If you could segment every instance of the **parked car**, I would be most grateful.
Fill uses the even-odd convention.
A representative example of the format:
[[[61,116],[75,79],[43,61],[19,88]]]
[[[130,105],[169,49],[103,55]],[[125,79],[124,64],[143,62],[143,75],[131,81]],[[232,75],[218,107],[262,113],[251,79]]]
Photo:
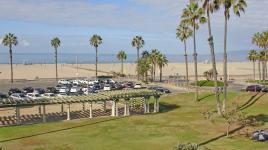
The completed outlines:
[[[22,93],[14,93],[12,94],[11,94],[10,98],[16,100],[28,100],[28,97],[24,96],[26,95]]]
[[[8,98],[9,97],[5,94],[1,92],[0,93],[0,99]]]
[[[47,87],[45,91],[45,93],[52,93],[56,94],[57,93],[57,89],[54,87]]]
[[[157,87],[149,87],[148,89],[154,90],[158,92],[165,93],[171,93],[171,91],[169,89],[161,87],[155,86]]]
[[[56,95],[53,93],[45,93],[41,95],[43,96],[41,97],[48,98],[54,98]]]
[[[63,88],[62,86],[59,90],[59,93],[69,93],[70,92],[70,88],[69,88],[65,86]]]
[[[110,91],[111,89],[111,85],[109,84],[105,84],[103,90],[106,91]]]
[[[23,93],[25,94],[29,93],[33,93],[34,92],[34,88],[30,87],[24,87],[22,90]]]
[[[128,82],[124,84],[124,88],[134,88],[134,83],[132,82]]]
[[[268,93],[268,87],[264,87],[262,90],[262,92]]]
[[[62,79],[58,81],[58,84],[64,84],[62,85],[71,84],[71,82],[70,81],[65,79]]]
[[[98,93],[98,92],[99,91],[94,88],[87,88],[84,92],[84,94],[89,95],[87,94],[91,94]]]
[[[251,86],[247,86],[246,91],[249,92],[261,92],[263,87],[259,85],[249,85]]]
[[[56,95],[59,97],[68,97],[68,94],[66,93],[60,93]]]
[[[136,83],[134,86],[134,89],[141,89],[142,87],[140,83]]]
[[[33,93],[44,94],[45,92],[46,91],[42,88],[35,88],[33,92]]]
[[[27,93],[26,96],[30,99],[35,100],[42,99],[41,95],[37,93]]]
[[[70,94],[73,93],[71,94],[75,93],[78,94],[78,95],[83,93],[82,88],[77,86],[73,86],[70,90]]]
[[[22,93],[22,91],[17,88],[12,88],[8,91],[8,95],[12,95],[14,93]]]

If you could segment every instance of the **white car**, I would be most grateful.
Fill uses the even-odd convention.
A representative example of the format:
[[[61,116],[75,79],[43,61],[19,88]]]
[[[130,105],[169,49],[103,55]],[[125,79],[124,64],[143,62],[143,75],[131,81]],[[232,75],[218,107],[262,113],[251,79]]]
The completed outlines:
[[[76,85],[77,85],[81,84],[80,80],[72,80],[72,83]]]
[[[70,81],[65,79],[62,79],[58,81],[58,84],[71,84],[71,82]]]
[[[28,100],[28,97],[26,96],[22,93],[13,93],[10,97],[11,99],[18,100]]]
[[[56,96],[61,97],[67,97],[69,96],[65,93],[60,93]]]
[[[134,85],[134,89],[141,89],[142,87],[140,83],[138,83]]]
[[[62,87],[59,89],[59,93],[67,93],[71,90],[67,87]]]
[[[43,96],[41,97],[48,98],[52,98],[56,96],[54,93],[45,93],[41,95]]]
[[[70,90],[71,93],[76,93],[80,91],[82,89],[76,86],[73,86]]]
[[[104,86],[103,90],[106,91],[110,91],[111,90],[111,86],[108,84],[104,85]]]
[[[30,99],[35,100],[42,99],[41,95],[37,93],[27,93],[27,95],[26,96]]]

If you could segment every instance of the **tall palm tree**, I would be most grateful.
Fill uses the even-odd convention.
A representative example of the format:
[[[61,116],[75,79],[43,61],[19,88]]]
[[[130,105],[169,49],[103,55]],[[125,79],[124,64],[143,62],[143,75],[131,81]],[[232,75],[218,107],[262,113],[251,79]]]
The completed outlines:
[[[259,48],[261,44],[260,45],[261,41],[261,34],[262,33],[258,32],[254,34],[252,38],[252,43],[258,46]],[[262,79],[261,74],[261,68],[260,64],[261,66],[261,61],[259,53],[258,54],[258,65],[259,79],[260,81]]]
[[[145,82],[147,83],[148,81],[148,72],[151,68],[150,53],[148,51],[144,51],[143,53],[142,51],[142,56],[139,60],[137,66],[137,70],[138,74],[140,74]]]
[[[123,69],[123,64],[124,60],[128,59],[127,58],[127,56],[125,52],[125,51],[122,50],[118,52],[117,57],[119,61],[120,59],[121,63],[121,74],[123,75],[124,74]]]
[[[155,81],[155,75],[157,63],[157,58],[160,53],[157,49],[152,49],[151,53],[150,54],[150,58],[152,65],[152,71],[151,69],[152,73],[152,80]]]
[[[166,56],[164,54],[160,53],[159,53],[157,57],[157,64],[159,68],[160,72],[160,82],[162,82],[162,71],[163,67],[167,65],[168,64],[168,60]]]
[[[182,20],[181,21],[182,24],[186,24],[192,26],[193,30],[194,54],[194,60],[195,78],[195,85],[196,89],[195,96],[195,100],[198,101],[198,84],[197,86],[198,79],[197,62],[196,42],[196,30],[199,29],[199,23],[201,24],[206,22],[206,18],[202,15],[204,15],[204,9],[199,7],[197,2],[191,2],[183,11],[183,13],[181,17]]]
[[[211,21],[210,14],[213,13],[219,9],[220,5],[219,0],[201,0],[203,3],[203,8],[205,9],[207,17],[208,33],[209,37],[208,38],[208,43],[210,48],[211,58],[212,66],[212,70],[214,81],[215,93],[215,97],[217,105],[217,111],[219,115],[221,115],[221,111],[220,100],[218,90],[217,72],[216,63],[215,53],[214,46],[214,39],[212,34],[211,25]]]
[[[98,66],[97,68],[98,62],[98,49],[99,45],[103,44],[102,43],[102,39],[101,36],[100,36],[96,34],[94,34],[90,39],[90,45],[94,47],[95,47],[95,52],[96,56],[95,59],[96,57],[95,68],[95,77],[97,80],[98,72]]]
[[[11,83],[13,83],[13,58],[12,51],[12,47],[17,45],[18,43],[17,37],[13,34],[11,33],[7,33],[9,34],[6,34],[2,41],[2,44],[5,46],[9,47],[9,52],[11,72]]]
[[[184,43],[184,55],[185,59],[186,71],[186,77],[187,87],[189,87],[189,75],[188,71],[189,73],[188,68],[188,59],[187,55],[188,55],[187,49],[187,45],[186,42],[188,38],[192,36],[193,31],[192,30],[188,25],[184,24],[180,24],[177,28],[177,30],[176,34],[177,38],[179,38],[181,41],[182,42]]]
[[[58,62],[58,47],[60,47],[61,42],[59,38],[57,37],[56,37],[52,39],[51,42],[51,46],[54,47],[55,51],[55,62],[56,76],[56,81],[58,81],[58,66],[57,68]]]
[[[227,85],[228,87],[227,78],[227,31],[228,21],[230,17],[230,9],[233,8],[233,11],[235,15],[240,17],[241,13],[245,11],[245,6],[246,8],[247,4],[245,0],[221,0],[221,4],[223,5],[224,9],[224,23],[225,21],[224,30],[224,59],[223,63],[224,81],[224,89],[223,94],[224,92],[224,98],[223,102],[222,111],[226,112],[227,91]]]
[[[267,57],[268,55],[266,50],[261,50],[259,53],[259,58],[261,63],[262,61],[262,80],[264,81],[265,80],[266,70],[266,64],[265,64],[267,60]]]
[[[258,58],[258,54],[256,50],[250,50],[248,54],[248,60],[249,60],[253,62],[253,76],[254,82],[256,79],[255,66],[255,62],[256,62]]]
[[[131,43],[132,47],[136,47],[137,51],[137,64],[139,60],[139,50],[145,45],[145,41],[143,40],[142,36],[135,36],[132,41]],[[139,80],[139,72],[137,75],[137,76]]]

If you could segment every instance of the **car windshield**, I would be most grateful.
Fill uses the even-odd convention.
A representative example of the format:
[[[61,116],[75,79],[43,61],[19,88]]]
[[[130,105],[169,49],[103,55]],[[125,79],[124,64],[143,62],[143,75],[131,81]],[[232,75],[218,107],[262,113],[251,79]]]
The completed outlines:
[[[19,94],[20,97],[24,98],[26,96],[23,94]]]

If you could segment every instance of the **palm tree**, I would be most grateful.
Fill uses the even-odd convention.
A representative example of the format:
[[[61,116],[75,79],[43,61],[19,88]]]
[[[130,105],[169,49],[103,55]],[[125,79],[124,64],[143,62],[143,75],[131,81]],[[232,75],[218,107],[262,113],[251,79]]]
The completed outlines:
[[[144,51],[143,53],[142,51],[142,56],[139,60],[137,66],[137,70],[138,74],[142,76],[144,82],[145,81],[147,84],[148,80],[148,72],[151,68],[151,66],[150,55],[148,51]]]
[[[158,55],[161,53],[156,49],[152,49],[151,53],[150,54],[150,59],[152,66],[152,71],[151,69],[152,73],[152,80],[155,81],[155,74],[157,62]]]
[[[95,65],[95,77],[97,80],[98,72],[98,66],[97,68],[98,62],[98,49],[99,45],[103,44],[102,43],[102,39],[101,36],[100,36],[96,34],[94,34],[90,39],[90,45],[94,47],[95,47],[96,60]]]
[[[253,78],[255,82],[256,78],[254,77],[256,77],[255,68],[255,63],[258,58],[258,54],[256,50],[250,50],[248,54],[248,60],[252,61],[253,63]]]
[[[223,63],[224,81],[224,97],[222,109],[225,113],[226,109],[227,93],[227,85],[228,87],[227,78],[227,27],[228,21],[230,17],[230,9],[233,8],[233,10],[234,14],[240,17],[242,11],[243,13],[244,11],[244,10],[247,5],[245,0],[221,0],[221,4],[223,5],[224,9],[225,26],[224,27],[224,59]]]
[[[55,51],[55,62],[56,76],[56,81],[58,81],[58,67],[57,66],[58,62],[58,58],[56,57],[58,57],[57,52],[58,54],[58,47],[60,46],[61,42],[59,38],[57,37],[56,37],[52,39],[51,42],[51,46],[54,47]]]
[[[189,77],[188,73],[189,75],[188,66],[187,47],[186,40],[190,37],[191,37],[193,32],[191,28],[185,24],[181,24],[177,27],[177,31],[176,33],[177,39],[178,37],[181,41],[182,42],[184,43],[184,55],[185,59],[186,71],[186,77],[187,87],[189,87]]]
[[[196,89],[195,96],[195,100],[198,101],[198,84],[197,86],[198,79],[197,62],[196,42],[196,30],[199,29],[199,23],[201,24],[206,22],[206,18],[202,15],[204,15],[204,10],[203,8],[199,8],[198,3],[194,2],[191,2],[183,11],[183,13],[181,17],[182,21],[180,22],[183,24],[191,25],[189,26],[193,27],[193,33],[194,51],[194,60],[195,78],[195,85]]]
[[[211,21],[210,14],[213,13],[218,10],[220,5],[219,0],[201,0],[203,3],[203,8],[205,9],[207,17],[208,31],[208,35],[209,35],[208,39],[208,43],[210,48],[211,58],[213,75],[214,81],[215,93],[215,97],[217,105],[217,111],[220,116],[221,114],[221,109],[219,96],[218,89],[217,73],[215,53],[214,46],[214,39],[212,34],[211,25]]]
[[[18,43],[17,37],[13,34],[11,33],[7,33],[9,34],[6,34],[2,42],[3,45],[9,47],[10,64],[11,70],[11,83],[13,83],[13,61],[12,48],[13,44],[15,47]]]
[[[261,44],[260,45],[261,41],[261,33],[257,32],[257,34],[256,32],[252,38],[252,43],[258,46],[259,48]],[[263,79],[261,77],[261,68],[260,64],[261,66],[261,61],[259,53],[258,54],[258,64],[259,76],[259,80]]]
[[[162,82],[162,68],[168,64],[168,60],[166,56],[164,54],[160,53],[159,53],[157,57],[157,64],[159,68],[160,72],[160,82]]]
[[[267,60],[267,57],[268,55],[266,50],[263,50],[259,52],[259,58],[261,63],[262,61],[262,80],[264,81],[265,80],[266,70],[266,64],[265,64]]]
[[[137,49],[137,64],[139,60],[139,52],[140,48],[141,48],[145,45],[145,41],[143,40],[142,36],[135,36],[132,41],[131,43],[132,47],[136,47]],[[139,80],[139,72],[137,75],[137,76]]]
[[[119,61],[120,59],[121,63],[121,74],[123,75],[124,74],[123,69],[123,64],[124,60],[128,59],[127,58],[127,56],[125,52],[125,51],[122,50],[118,52],[117,57]]]

